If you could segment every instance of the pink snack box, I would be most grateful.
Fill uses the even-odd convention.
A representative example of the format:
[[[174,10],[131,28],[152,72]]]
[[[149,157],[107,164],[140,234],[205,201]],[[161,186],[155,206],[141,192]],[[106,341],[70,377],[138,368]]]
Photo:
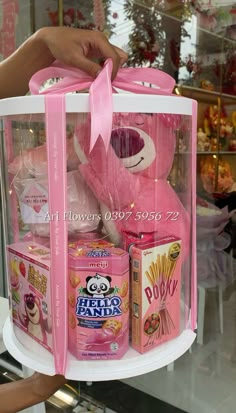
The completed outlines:
[[[150,243],[135,245],[131,246],[132,294],[132,347],[141,353],[143,353],[166,341],[170,340],[179,335],[180,331],[180,303],[181,281],[181,240],[173,236],[169,236]]]
[[[96,242],[82,242],[78,242],[70,245],[69,256],[69,349],[76,358],[89,360],[100,359],[119,359],[127,352],[129,345],[129,258],[128,253],[121,249],[113,247],[112,245],[103,241]]]
[[[44,347],[52,352],[51,308],[49,279],[50,263],[50,250],[42,245],[36,243],[32,242],[20,242],[7,246],[8,262],[8,273],[12,312],[12,318],[14,323]]]

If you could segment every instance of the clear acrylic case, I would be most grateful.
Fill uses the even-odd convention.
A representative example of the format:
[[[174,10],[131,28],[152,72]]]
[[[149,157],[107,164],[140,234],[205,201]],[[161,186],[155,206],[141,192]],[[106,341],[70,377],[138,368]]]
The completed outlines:
[[[110,141],[107,147],[100,135],[91,151],[90,144],[91,117],[88,94],[68,94],[59,98],[55,94],[53,106],[47,103],[45,110],[44,96],[30,96],[0,101],[0,113],[4,126],[2,140],[3,156],[1,160],[6,221],[8,274],[11,314],[4,331],[4,338],[9,351],[25,365],[48,374],[65,373],[66,377],[79,380],[105,380],[128,377],[144,373],[171,363],[190,347],[195,337],[196,316],[195,197],[195,153],[196,103],[189,99],[173,96],[153,96],[137,94],[113,94],[113,111]],[[65,115],[63,116],[62,100],[65,99]]]

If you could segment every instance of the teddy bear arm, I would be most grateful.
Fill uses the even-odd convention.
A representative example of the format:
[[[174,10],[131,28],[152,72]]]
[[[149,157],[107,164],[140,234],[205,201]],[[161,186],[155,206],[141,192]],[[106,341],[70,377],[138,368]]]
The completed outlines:
[[[138,181],[136,177],[128,172],[125,168],[120,168],[119,170],[115,170],[115,168],[110,168],[106,170],[102,170],[98,173],[96,169],[90,164],[80,165],[80,171],[86,182],[93,192],[98,200],[103,203],[109,208],[113,210],[119,210],[124,207],[128,204],[132,202],[135,197],[135,192],[137,191]]]

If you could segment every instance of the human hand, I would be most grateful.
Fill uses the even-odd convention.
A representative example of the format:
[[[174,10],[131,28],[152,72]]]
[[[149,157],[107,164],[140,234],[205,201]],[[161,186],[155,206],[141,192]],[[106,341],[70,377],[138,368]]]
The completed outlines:
[[[55,393],[58,390],[66,383],[66,378],[62,375],[58,375],[50,376],[35,372],[31,378],[32,384],[32,390],[36,397],[40,400],[45,400]]]
[[[6,413],[15,413],[46,400],[51,396],[65,384],[66,380],[64,376],[60,375],[49,376],[39,373],[35,372],[32,376],[13,382],[0,385],[0,399],[1,403],[0,407],[0,411]]]
[[[112,58],[113,64],[112,79],[114,79],[120,66],[122,66],[126,61],[128,57],[124,51],[115,46],[111,45],[104,34],[98,31],[94,31],[82,29],[63,27],[45,27],[36,31],[36,36],[43,41],[54,58],[70,66],[74,66],[84,71],[93,77],[97,76],[101,69],[101,66],[93,59],[103,59]]]

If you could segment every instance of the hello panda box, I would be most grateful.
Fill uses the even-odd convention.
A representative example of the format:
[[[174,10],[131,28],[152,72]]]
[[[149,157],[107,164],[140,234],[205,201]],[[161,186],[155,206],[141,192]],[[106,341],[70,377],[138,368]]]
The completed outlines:
[[[127,252],[119,248],[113,247],[105,243],[103,246],[92,242],[75,246],[69,250],[69,286],[68,290],[69,324],[69,349],[76,358],[89,360],[100,359],[119,359],[127,352],[129,345],[129,257]]]
[[[32,242],[20,242],[13,244],[7,246],[8,266],[8,272],[9,288],[13,323],[48,350],[52,352],[52,337],[51,314],[50,289],[49,282],[50,260],[50,250],[42,245],[36,243]],[[22,342],[22,333],[19,338]]]

